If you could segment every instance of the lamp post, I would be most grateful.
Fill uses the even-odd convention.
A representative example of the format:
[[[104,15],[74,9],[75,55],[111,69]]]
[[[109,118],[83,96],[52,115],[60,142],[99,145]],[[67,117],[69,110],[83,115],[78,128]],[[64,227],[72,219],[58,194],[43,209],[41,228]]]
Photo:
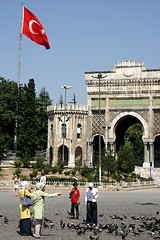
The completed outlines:
[[[98,79],[99,81],[99,185],[101,185],[101,113],[100,98],[100,80],[103,78],[107,77],[107,74],[106,76],[102,76],[102,74],[100,73],[96,76],[98,77],[93,76],[91,77]]]
[[[90,124],[89,117],[93,116],[91,114],[91,110],[89,109],[89,105],[88,107],[88,117],[87,115],[88,121],[88,136],[87,149],[87,167],[91,166],[90,165],[90,156],[89,143],[89,134],[90,133],[89,124]]]
[[[66,138],[65,126],[66,118],[66,97],[67,89],[73,88],[70,86],[63,85],[63,86],[60,87],[63,88],[65,91],[65,100],[64,107],[63,122],[63,143],[62,156],[62,160],[64,164],[64,159],[65,161],[64,156],[64,138]]]

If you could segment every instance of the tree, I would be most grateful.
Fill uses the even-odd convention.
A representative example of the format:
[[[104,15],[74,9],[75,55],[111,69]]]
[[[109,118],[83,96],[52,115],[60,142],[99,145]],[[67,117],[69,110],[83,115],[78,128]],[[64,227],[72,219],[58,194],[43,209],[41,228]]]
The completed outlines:
[[[130,143],[131,141],[131,143],[133,147],[133,153],[135,161],[135,165],[140,166],[142,166],[144,158],[144,145],[142,139],[143,132],[143,128],[141,124],[137,123],[133,125],[128,128],[125,134],[125,139],[127,139]]]
[[[35,88],[35,84],[33,79],[30,79],[27,87],[25,84],[24,91],[24,98],[20,100],[22,100],[20,112],[21,114],[21,118],[19,122],[18,133],[18,137],[17,141],[18,145],[18,151],[20,156],[29,155],[27,156],[34,157],[35,155],[35,151],[36,153],[38,143],[37,134],[37,117],[38,119],[36,108],[36,99]]]
[[[73,98],[70,103],[76,104],[77,103],[76,98],[75,92],[73,95]]]
[[[60,95],[59,104],[61,104],[61,108],[63,103],[63,98],[62,94]]]
[[[120,147],[120,148],[118,152],[118,167],[122,172],[127,173],[131,173],[133,172],[135,167],[135,163],[133,153],[133,149],[132,144],[128,141],[126,141],[124,145]]]
[[[46,150],[47,144],[48,125],[47,108],[47,106],[52,104],[52,100],[50,99],[49,94],[45,89],[46,88],[42,88],[37,99],[37,103],[36,107],[38,116],[37,121],[37,131],[38,147],[37,151],[42,151]]]
[[[9,149],[13,149],[14,137],[15,122],[16,112],[16,105],[18,98],[18,92],[17,83],[16,83],[12,81],[6,80],[4,78],[0,78],[0,104],[1,102],[0,109],[0,118],[1,134],[2,138],[1,139],[3,138],[3,148]]]
[[[101,163],[102,171],[107,171],[108,181],[109,183],[109,179],[110,175],[111,174],[115,173],[116,169],[116,167],[117,163],[113,154],[113,151],[109,150],[108,150],[103,153]]]

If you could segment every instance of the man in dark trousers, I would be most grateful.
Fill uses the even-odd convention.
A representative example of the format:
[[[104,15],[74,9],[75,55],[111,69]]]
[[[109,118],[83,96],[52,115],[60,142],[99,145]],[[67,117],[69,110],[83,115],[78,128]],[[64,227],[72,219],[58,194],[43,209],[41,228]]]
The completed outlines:
[[[71,199],[71,218],[73,219],[75,218],[74,209],[76,209],[76,219],[79,219],[79,202],[80,192],[78,188],[77,189],[78,185],[76,182],[73,184],[73,188],[70,193],[69,196]]]
[[[86,191],[85,198],[85,205],[87,208],[87,214],[86,223],[89,224],[96,224],[97,226],[97,220],[98,222],[97,215],[97,205],[98,191],[95,187],[94,189],[94,185],[93,183],[89,183],[89,187]]]

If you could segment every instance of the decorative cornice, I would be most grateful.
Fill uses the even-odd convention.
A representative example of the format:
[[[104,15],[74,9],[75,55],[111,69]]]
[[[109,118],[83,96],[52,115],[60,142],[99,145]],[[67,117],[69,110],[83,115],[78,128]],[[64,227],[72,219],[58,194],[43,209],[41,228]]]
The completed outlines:
[[[144,67],[144,62],[137,62],[129,60],[121,62],[119,62],[114,64],[114,68],[128,68],[135,67],[133,68],[137,67],[140,67],[144,69],[146,69],[145,65]]]
[[[142,78],[144,79],[117,79],[119,80],[111,79],[101,80],[100,82],[101,86],[129,86],[127,85],[131,86],[134,86],[138,84],[141,86],[146,85],[160,85],[160,79],[146,78]],[[99,81],[95,80],[86,80],[87,87],[98,87]]]
[[[135,95],[140,94],[146,94],[150,93],[151,95],[151,93],[156,94],[160,94],[160,90],[147,90],[139,89],[141,90],[135,89],[137,90],[108,90],[99,92],[101,93],[101,95],[111,94],[113,95],[117,94],[115,95],[120,94],[126,94],[124,95],[129,94],[137,94]],[[91,92],[92,91],[88,92],[88,95],[97,95],[99,94],[98,89],[97,91]]]

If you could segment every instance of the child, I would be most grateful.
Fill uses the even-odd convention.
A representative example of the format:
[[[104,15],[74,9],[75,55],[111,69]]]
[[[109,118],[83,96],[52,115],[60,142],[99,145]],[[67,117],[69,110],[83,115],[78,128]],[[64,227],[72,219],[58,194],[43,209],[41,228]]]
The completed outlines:
[[[78,220],[79,218],[79,202],[80,192],[78,188],[77,189],[78,185],[76,182],[73,184],[74,187],[71,191],[69,195],[70,195],[71,201],[71,218],[73,219],[75,218],[74,215],[74,207],[76,210],[76,217]]]
[[[36,189],[36,190],[33,194],[32,198],[33,206],[33,217],[36,221],[35,222],[35,233],[32,235],[36,238],[40,238],[41,237],[41,233],[42,223],[44,216],[44,198],[47,197],[49,197],[47,198],[58,196],[62,194],[60,193],[48,194],[44,192],[45,186],[45,184],[38,182],[35,187]]]

